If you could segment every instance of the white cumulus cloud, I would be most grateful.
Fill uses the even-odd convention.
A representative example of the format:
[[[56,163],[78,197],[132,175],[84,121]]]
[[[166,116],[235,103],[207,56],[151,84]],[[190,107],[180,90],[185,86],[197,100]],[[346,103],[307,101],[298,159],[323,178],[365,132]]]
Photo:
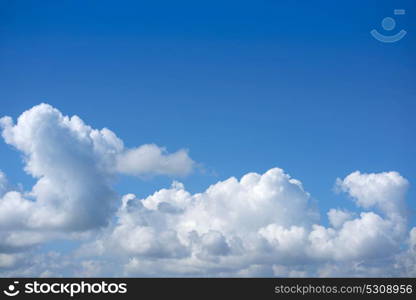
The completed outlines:
[[[47,104],[40,104],[26,111],[19,116],[16,123],[9,117],[0,118],[0,124],[5,142],[14,147],[23,154],[25,171],[38,180],[29,192],[9,190],[4,174],[0,172],[0,235],[7,237],[2,241],[11,241],[11,234],[22,234],[26,231],[43,231],[47,235],[51,231],[83,231],[105,226],[117,208],[118,197],[112,186],[115,176],[118,172],[117,166],[133,150],[125,149],[122,141],[111,131],[105,128],[100,130],[94,129],[85,123],[77,116],[67,117],[55,108]],[[183,175],[190,171],[193,165],[186,165],[184,169],[178,165],[174,169],[171,164],[177,161],[192,161],[183,150],[169,155],[165,150],[154,145],[146,145],[137,149],[148,149],[142,153],[145,157],[141,162],[141,152],[134,155],[135,161],[130,164],[144,174],[176,174]],[[149,162],[148,156],[157,153],[153,161]],[[158,159],[164,160],[168,163],[158,163]]]
[[[148,144],[132,149],[130,149],[121,154],[117,158],[117,169],[119,172],[131,175],[155,174],[164,175],[180,175],[182,176],[187,175],[192,171],[194,164],[193,160],[188,156],[188,152],[185,150],[180,150],[171,154],[167,153],[166,149],[157,146],[153,144]]]
[[[37,180],[29,191],[14,190],[8,182],[4,173],[0,172],[0,276],[72,276],[78,274],[89,276],[363,276],[414,276],[416,272],[416,228],[409,231],[406,198],[409,182],[397,172],[367,173],[354,172],[336,182],[337,190],[347,193],[357,206],[356,212],[333,207],[322,217],[300,181],[293,178],[280,168],[273,168],[263,173],[249,173],[239,178],[232,177],[215,183],[200,193],[190,193],[181,182],[174,181],[171,187],[161,189],[142,199],[130,193],[120,198],[113,187],[115,176],[120,173],[134,176],[151,175],[183,176],[191,173],[195,164],[185,149],[170,154],[163,148],[149,144],[130,149],[110,129],[95,130],[76,116],[68,117],[48,104],[40,104],[21,114],[15,123],[9,116],[0,119],[3,139],[23,154],[25,171]],[[35,253],[33,246],[56,238],[77,240],[81,247],[69,254],[55,253]]]
[[[162,274],[168,276],[274,276],[350,276],[356,274],[364,276],[408,274],[397,269],[399,254],[407,238],[406,215],[396,215],[405,207],[404,198],[408,185],[406,180],[397,173],[390,174],[388,188],[384,189],[386,197],[397,197],[391,199],[392,205],[380,206],[379,202],[388,203],[389,199],[382,199],[375,187],[387,174],[360,174],[365,178],[374,178],[359,186],[363,190],[373,191],[377,200],[370,203],[358,216],[343,209],[332,209],[327,213],[331,226],[327,227],[320,224],[319,216],[302,184],[288,175],[282,169],[274,168],[263,174],[249,173],[240,179],[232,178],[214,184],[202,193],[190,194],[181,183],[174,182],[171,188],[158,191],[142,200],[131,194],[124,196],[122,205],[118,212],[118,220],[116,224],[96,240],[84,247],[81,252],[118,258],[123,269],[119,271],[122,275],[151,276]],[[351,176],[336,182],[351,182]],[[346,189],[352,198],[358,195]],[[378,213],[367,209],[380,208]],[[372,193],[364,193],[369,200]],[[407,260],[407,265],[413,264]]]

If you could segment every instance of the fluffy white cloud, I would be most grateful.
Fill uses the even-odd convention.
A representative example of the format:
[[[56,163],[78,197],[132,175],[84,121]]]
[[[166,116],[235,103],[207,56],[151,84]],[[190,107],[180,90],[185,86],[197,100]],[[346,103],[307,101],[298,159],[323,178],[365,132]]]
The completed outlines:
[[[249,173],[239,180],[232,178],[214,184],[202,193],[194,194],[187,192],[182,184],[175,182],[170,189],[163,189],[144,199],[137,199],[133,194],[125,195],[118,213],[118,223],[93,242],[85,246],[92,255],[117,256],[124,267],[124,275],[161,275],[203,276],[207,275],[224,276],[328,276],[352,276],[356,274],[363,276],[408,274],[394,269],[398,259],[397,255],[406,239],[406,215],[397,215],[405,206],[404,197],[408,182],[397,173],[389,176],[389,187],[384,190],[394,205],[386,205],[389,199],[382,199],[376,187],[385,177],[387,173],[373,174],[360,174],[364,178],[374,178],[359,186],[363,190],[374,191],[377,200],[368,204],[366,208],[380,208],[382,215],[372,211],[362,212],[357,216],[344,210],[331,209],[327,214],[332,227],[319,226],[319,216],[311,204],[309,194],[303,190],[301,183],[275,167],[263,174]],[[353,198],[361,195],[346,189]],[[348,175],[345,180],[336,182],[352,182]],[[371,198],[371,194],[363,192],[367,200]],[[377,265],[366,265],[367,261]],[[380,268],[387,264],[391,268]],[[406,265],[413,264],[407,260]]]
[[[181,176],[190,173],[194,164],[184,149],[172,154],[154,145],[145,145],[127,150],[120,139],[109,129],[96,130],[87,125],[78,116],[68,117],[49,105],[41,104],[23,113],[15,124],[10,117],[0,119],[3,139],[23,154],[26,172],[38,180],[29,192],[17,191],[10,187],[4,174],[0,171],[0,276],[50,276],[83,274],[87,276],[208,276],[413,276],[416,272],[416,229],[408,230],[405,198],[409,183],[397,172],[363,174],[358,171],[336,181],[337,189],[348,194],[357,205],[357,213],[341,209],[330,209],[327,214],[330,226],[324,226],[317,209],[300,182],[278,168],[271,169],[263,174],[249,173],[238,179],[233,177],[213,184],[203,192],[193,194],[187,191],[182,183],[174,181],[170,188],[162,189],[140,200],[132,193],[119,198],[113,188],[114,177],[120,173],[138,176],[148,174]],[[74,253],[68,254],[31,252],[31,247],[54,238],[75,239],[82,245]]]
[[[355,199],[357,205],[366,209],[375,207],[391,217],[396,216],[404,216],[406,212],[405,199],[405,194],[409,185],[408,181],[396,172],[386,172],[374,174],[362,174],[358,171],[356,171],[347,176],[344,180],[337,179],[337,185],[342,191],[346,192]]]
[[[187,175],[192,171],[194,163],[190,158],[186,150],[180,150],[177,152],[170,154],[167,153],[166,149],[157,146],[153,144],[148,144],[132,149],[130,149],[121,154],[117,158],[117,168],[119,172],[131,175],[135,175],[137,176],[145,174],[176,175],[180,175],[182,176]]]
[[[392,221],[384,219],[373,212],[361,213],[360,217],[346,222],[338,230],[333,228],[326,228],[317,224],[309,234],[309,238],[312,254],[317,257],[335,260],[356,260],[370,258],[379,258],[393,253],[399,249],[401,239],[401,233],[396,232],[395,225]]]
[[[165,150],[154,145],[145,145],[134,150],[125,149],[121,140],[111,131],[105,128],[98,131],[87,125],[77,116],[68,117],[48,104],[40,104],[21,114],[15,124],[10,117],[0,118],[0,124],[5,142],[13,146],[23,154],[26,172],[38,180],[30,191],[25,193],[8,189],[7,181],[4,174],[0,172],[0,235],[4,236],[2,243],[5,248],[5,242],[14,240],[18,233],[23,241],[25,232],[33,232],[34,238],[41,232],[49,236],[51,231],[83,231],[107,225],[117,207],[118,197],[112,187],[114,176],[118,173],[117,166],[134,152],[134,160],[128,163],[136,169],[137,174],[175,174],[184,175],[192,169],[192,161],[184,150],[169,155]],[[172,167],[175,163],[181,161],[188,163],[183,169],[180,165]],[[150,156],[154,161],[149,161]]]
[[[25,160],[25,171],[39,180],[26,196],[12,190],[1,199],[0,214],[7,214],[11,222],[19,222],[19,228],[83,230],[106,224],[108,219],[111,215],[111,210],[116,196],[110,185],[111,177],[109,158],[122,149],[122,143],[112,132],[106,129],[99,131],[87,126],[76,116],[70,118],[62,115],[59,111],[48,105],[41,104],[23,113],[18,119],[17,124],[13,124],[11,118],[5,117],[0,120],[3,130],[2,134],[6,142],[22,152]]]
[[[400,254],[398,258],[398,262],[396,264],[396,268],[398,268],[401,274],[405,274],[410,277],[416,277],[416,227],[413,227],[410,231],[408,238],[406,242],[407,246],[408,246],[407,250]]]
[[[342,226],[345,222],[353,218],[353,213],[344,210],[334,209],[330,209],[327,214],[330,223],[334,228],[338,228]]]
[[[401,222],[407,218],[385,212],[363,211],[358,216],[343,210],[330,210],[328,217],[332,226],[326,227],[319,224],[319,216],[311,204],[309,194],[303,190],[302,185],[277,167],[263,174],[249,173],[239,180],[232,178],[214,184],[202,193],[190,194],[182,184],[175,181],[169,189],[163,189],[143,199],[138,199],[132,194],[125,195],[116,214],[116,223],[104,229],[102,233],[82,246],[74,257],[64,258],[65,264],[61,265],[57,262],[50,266],[41,259],[42,264],[21,269],[20,274],[49,274],[65,273],[69,269],[75,272],[92,276],[104,275],[141,276],[345,276],[412,276],[415,271],[416,228],[407,234]],[[11,257],[4,257],[4,264],[11,263]],[[402,185],[400,194],[404,195],[407,185]],[[408,246],[404,252],[400,250],[406,242]],[[368,189],[372,188],[374,182],[368,182]],[[397,185],[392,185],[391,189],[398,190]],[[374,202],[369,208],[379,206]]]

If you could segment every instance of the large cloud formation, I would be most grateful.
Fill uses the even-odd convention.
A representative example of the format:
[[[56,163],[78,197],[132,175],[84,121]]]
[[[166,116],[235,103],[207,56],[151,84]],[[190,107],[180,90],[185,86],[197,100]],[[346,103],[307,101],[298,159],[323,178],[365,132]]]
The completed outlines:
[[[357,216],[347,211],[331,209],[328,213],[331,226],[318,225],[319,215],[311,203],[309,194],[304,191],[300,182],[292,178],[281,169],[275,168],[263,174],[248,173],[239,180],[233,178],[214,184],[202,193],[192,195],[184,189],[183,185],[176,182],[168,189],[163,189],[144,199],[138,199],[132,194],[125,195],[117,214],[118,220],[115,225],[80,251],[93,256],[116,257],[120,258],[124,267],[120,274],[139,276],[158,275],[205,276],[209,275],[224,276],[285,276],[372,275],[372,265],[390,267],[378,271],[378,275],[399,275],[402,271],[396,262],[402,246],[408,237],[406,222],[404,196],[408,186],[407,180],[395,172],[372,174],[353,173],[337,183],[338,188],[346,191],[360,207],[377,211],[363,211]],[[343,264],[349,265],[348,269],[336,270]]]
[[[4,141],[23,153],[26,172],[36,178],[37,182],[29,192],[10,191],[6,192],[6,180],[4,174],[0,174],[0,191],[3,195],[0,201],[0,224],[3,247],[16,245],[12,236],[30,231],[37,233],[48,231],[84,231],[106,225],[116,209],[117,195],[112,188],[114,175],[124,171],[118,167],[127,158],[130,170],[135,170],[135,174],[176,174],[185,175],[191,171],[193,162],[183,150],[169,155],[155,145],[143,145],[138,149],[146,149],[147,155],[153,157],[153,161],[142,162],[129,159],[129,152],[138,150],[125,149],[121,140],[109,129],[96,130],[87,125],[77,116],[68,117],[61,114],[58,110],[47,104],[40,104],[23,113],[15,125],[10,117],[3,117],[0,121]],[[168,164],[161,165],[158,161],[171,160],[172,156],[181,158],[172,160],[176,164],[175,170]]]
[[[14,191],[4,175],[0,171],[0,275],[42,276],[73,275],[94,276],[354,276],[416,276],[416,228],[409,230],[405,198],[409,183],[397,172],[363,174],[358,171],[336,181],[336,190],[347,193],[356,205],[358,210],[330,209],[327,214],[329,225],[325,226],[317,208],[300,182],[277,167],[262,174],[250,173],[239,179],[233,177],[216,183],[201,193],[190,194],[181,182],[174,181],[170,188],[162,189],[141,200],[131,193],[120,198],[112,188],[113,177],[119,173],[134,175],[152,174],[165,175],[185,175],[190,173],[194,164],[184,149],[172,154],[154,145],[145,145],[132,149],[125,149],[121,140],[108,129],[94,130],[77,117],[66,117],[50,105],[42,104],[23,113],[15,125],[9,117],[1,119],[4,140],[24,154],[25,171],[38,180],[30,192]],[[82,245],[71,254],[31,252],[31,246],[56,238],[78,239]]]

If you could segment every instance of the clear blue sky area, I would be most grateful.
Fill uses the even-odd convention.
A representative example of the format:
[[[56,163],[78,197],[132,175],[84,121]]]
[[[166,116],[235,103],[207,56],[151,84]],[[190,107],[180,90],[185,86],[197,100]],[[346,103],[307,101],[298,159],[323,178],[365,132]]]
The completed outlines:
[[[413,214],[411,223],[415,225],[416,167],[416,103],[416,1],[404,1],[166,1],[10,1],[0,0],[0,114],[15,117],[40,102],[47,102],[68,115],[77,114],[88,124],[96,128],[106,127],[112,130],[130,147],[152,142],[165,147],[171,152],[188,147],[191,157],[202,166],[194,175],[180,179],[191,192],[199,192],[219,180],[253,171],[261,173],[277,165],[301,181],[317,202],[323,216],[329,207],[345,207],[353,209],[354,204],[343,196],[334,193],[333,187],[336,177],[343,177],[356,170],[363,172],[397,171],[411,182],[408,200]],[[2,141],[0,145],[1,168],[13,183],[21,183],[29,190],[34,180],[23,172],[20,154]],[[144,196],[170,184],[171,178],[138,179],[121,177],[117,189],[120,194],[131,192]],[[386,35],[405,30],[409,33],[401,41],[394,43],[380,43],[369,34],[373,28]],[[381,22],[386,16],[396,19],[396,28],[389,33],[381,27]],[[393,15],[393,9],[406,8],[406,15]]]

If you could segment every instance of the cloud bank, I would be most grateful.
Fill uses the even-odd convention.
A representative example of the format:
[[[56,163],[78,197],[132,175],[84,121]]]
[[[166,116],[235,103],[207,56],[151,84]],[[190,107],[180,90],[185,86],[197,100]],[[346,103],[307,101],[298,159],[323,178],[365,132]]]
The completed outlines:
[[[202,193],[190,194],[181,183],[174,183],[170,189],[163,189],[144,199],[137,199],[133,194],[125,195],[117,214],[118,220],[115,226],[79,251],[92,256],[120,257],[123,267],[121,274],[129,276],[213,276],[318,276],[373,275],[373,264],[379,267],[376,275],[399,276],[405,270],[396,263],[402,246],[409,237],[406,222],[404,196],[408,186],[407,180],[395,172],[372,174],[363,174],[356,172],[337,182],[337,186],[348,193],[360,208],[367,209],[356,215],[348,211],[331,209],[328,213],[331,226],[319,225],[319,214],[311,204],[310,196],[303,188],[300,182],[292,178],[281,169],[275,168],[263,174],[248,173],[239,180],[232,178],[214,184]],[[380,191],[388,195],[390,202],[381,196]]]
[[[301,183],[279,168],[273,168],[262,174],[248,173],[239,179],[232,177],[214,184],[201,193],[192,194],[177,180],[171,186],[139,200],[134,194],[119,196],[113,187],[115,177],[119,174],[138,176],[151,175],[183,176],[191,173],[194,163],[185,149],[169,154],[165,149],[152,144],[126,149],[122,141],[109,129],[96,130],[87,125],[77,116],[69,117],[47,104],[41,104],[23,113],[14,125],[12,118],[5,117],[0,120],[4,141],[22,153],[26,172],[38,180],[28,192],[14,190],[8,182],[5,174],[0,171],[0,275],[8,276],[148,276],[416,276],[416,228],[409,229],[406,200],[409,182],[397,172],[364,174],[357,171],[335,182],[336,191],[347,194],[358,208],[353,211],[335,208],[322,215]],[[69,254],[50,252],[38,254],[36,246],[57,239],[77,240],[79,247]]]

